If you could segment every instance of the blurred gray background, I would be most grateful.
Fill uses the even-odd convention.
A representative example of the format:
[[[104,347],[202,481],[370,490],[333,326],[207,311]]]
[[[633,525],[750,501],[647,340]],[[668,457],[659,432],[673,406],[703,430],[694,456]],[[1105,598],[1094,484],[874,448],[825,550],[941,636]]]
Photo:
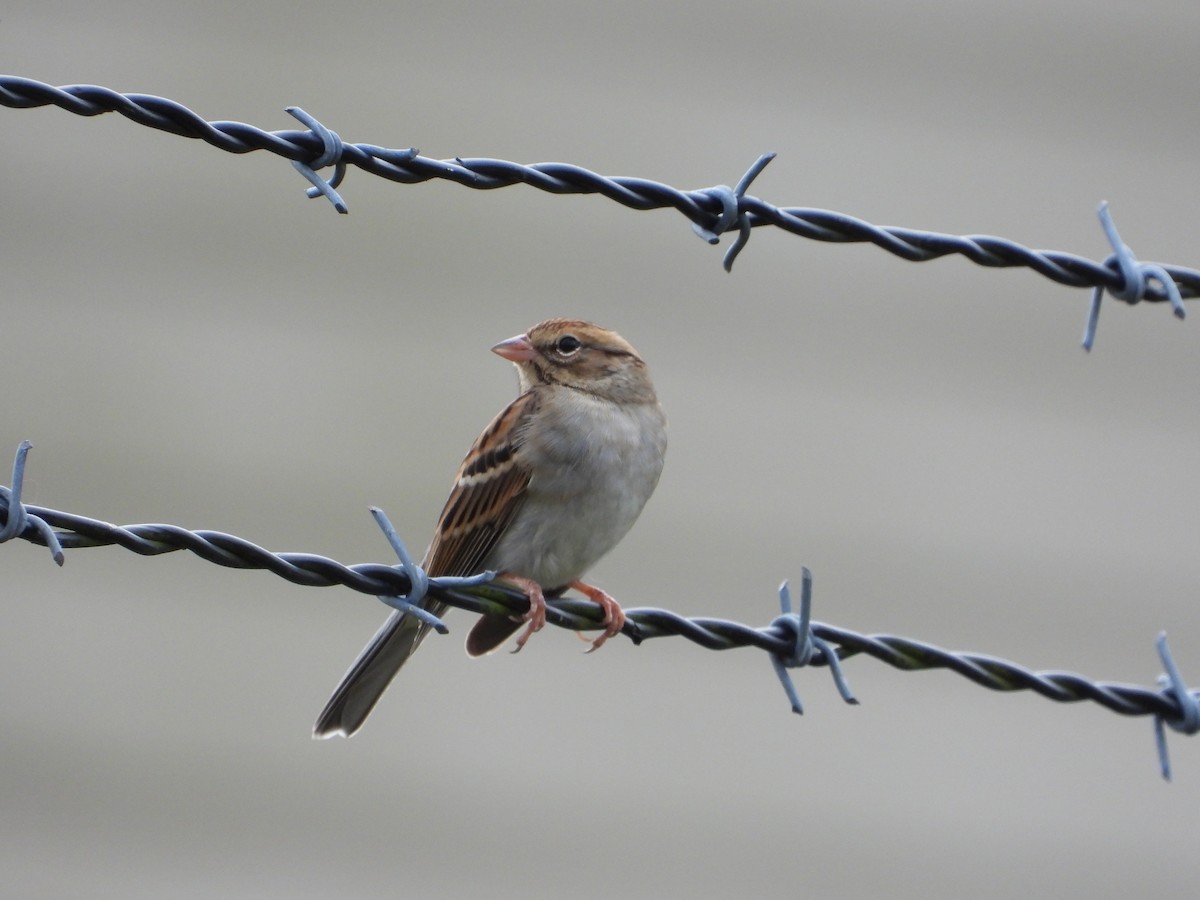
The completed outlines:
[[[549,315],[583,316],[621,331],[650,363],[673,429],[665,478],[632,535],[591,574],[622,602],[765,624],[777,613],[776,584],[812,567],[819,620],[1149,686],[1160,670],[1152,640],[1165,627],[1184,674],[1200,682],[1199,322],[1177,323],[1163,306],[1106,304],[1094,353],[1078,348],[1088,297],[1023,270],[984,270],[958,257],[915,266],[868,246],[824,245],[759,228],[730,276],[677,213],[637,213],[598,197],[557,197],[521,187],[483,193],[443,182],[403,187],[351,170],[342,189],[352,212],[340,217],[278,156],[235,156],[108,115],[91,120],[48,109],[2,110],[5,399],[0,453],[33,439],[28,500],[98,518],[226,530],[270,548],[382,563],[390,554],[366,507],[383,505],[416,553],[423,549],[463,451],[514,391],[514,373],[487,348]],[[1200,743],[1173,738],[1174,785],[1159,781],[1150,720],[983,690],[949,673],[902,674],[864,658],[847,665],[861,707],[844,707],[821,669],[796,673],[807,715],[794,717],[761,652],[707,652],[680,640],[612,644],[591,657],[571,634],[549,628],[519,656],[464,657],[465,613],[451,613],[452,636],[429,641],[355,740],[312,742],[309,729],[330,691],[386,612],[373,598],[216,567],[184,553],[145,559],[115,548],[73,551],[58,571],[41,547],[4,546],[0,674],[0,878],[9,897],[758,896],[1185,896],[1195,889]],[[1108,254],[1094,211],[1107,198],[1125,239],[1143,258],[1197,266],[1199,7],[1194,2],[598,3],[95,4],[10,2],[0,20],[0,48],[8,74],[167,96],[207,117],[291,130],[284,106],[300,104],[347,140],[525,162],[556,160],[690,188],[734,182],[761,151],[779,152],[752,192],[779,204],[828,207],[881,224],[1001,236],[1099,259]]]

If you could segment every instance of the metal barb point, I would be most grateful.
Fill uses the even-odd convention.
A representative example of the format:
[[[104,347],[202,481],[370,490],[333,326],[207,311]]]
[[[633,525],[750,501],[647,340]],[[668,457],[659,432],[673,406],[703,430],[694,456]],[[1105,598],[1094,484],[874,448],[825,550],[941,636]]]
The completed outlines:
[[[1166,741],[1165,725],[1173,730],[1188,735],[1200,732],[1200,696],[1187,687],[1168,647],[1165,632],[1161,632],[1156,640],[1156,647],[1165,672],[1158,680],[1164,696],[1175,703],[1180,709],[1179,717],[1168,719],[1160,714],[1154,717],[1155,733],[1162,777],[1169,782],[1172,777]]]
[[[396,609],[414,616],[433,627],[441,634],[446,634],[450,630],[438,617],[419,605],[428,592],[430,581],[424,570],[412,560],[403,542],[383,510],[377,507],[370,507],[370,511],[394,551],[400,560],[400,568],[409,580],[410,587],[407,595],[378,595],[378,599]]]
[[[449,634],[449,629],[441,619],[430,611],[400,596],[377,595],[378,599],[386,605],[407,615],[411,615],[426,624],[432,627],[440,634]]]
[[[414,563],[403,542],[385,513],[381,508],[372,506],[370,512],[384,534],[392,548],[400,560],[400,567],[410,582],[410,589],[404,598],[411,603],[419,603],[428,592],[429,578],[421,567]]]
[[[1161,290],[1166,296],[1176,317],[1183,320],[1186,316],[1186,310],[1177,284],[1164,267],[1153,263],[1142,263],[1137,260],[1131,248],[1121,240],[1106,201],[1102,201],[1098,209],[1098,217],[1113,252],[1103,263],[1107,268],[1117,270],[1122,277],[1123,283],[1119,289],[1107,288],[1100,284],[1093,289],[1082,344],[1083,348],[1090,352],[1094,344],[1101,300],[1106,290],[1114,296],[1133,306],[1145,297],[1152,281],[1157,282]]]
[[[419,150],[414,147],[402,149],[391,149],[376,145],[364,143],[359,143],[355,146],[365,154],[382,159],[393,164],[410,161],[419,155]],[[336,183],[340,183],[340,177]]]
[[[760,156],[733,188],[723,184],[696,192],[720,201],[721,211],[710,228],[697,223],[692,223],[693,232],[711,244],[718,244],[720,235],[736,226],[739,234],[724,256],[723,265],[725,271],[731,272],[733,263],[750,238],[751,225],[742,207],[742,200],[746,191],[754,180],[777,154],[771,151]]]
[[[14,462],[12,473],[12,488],[5,493],[8,504],[7,520],[4,528],[0,530],[0,542],[8,541],[22,533],[27,523],[27,516],[21,498],[23,487],[23,476],[26,457],[32,446],[31,441],[25,440],[19,444]]]
[[[394,527],[382,509],[370,506],[371,512],[400,561],[399,567],[409,580],[410,587],[407,595],[376,595],[381,602],[404,613],[410,614],[432,627],[441,634],[449,634],[449,629],[439,617],[420,605],[432,585],[441,588],[456,588],[476,586],[490,582],[496,577],[496,572],[491,570],[472,576],[442,576],[431,579],[422,567],[414,562]]]
[[[339,136],[299,107],[287,107],[286,111],[317,135],[322,142],[323,150],[320,156],[308,163],[292,160],[292,164],[313,186],[306,191],[306,195],[310,198],[325,196],[340,214],[348,214],[348,207],[336,190],[345,175],[346,165],[342,158],[343,144]],[[334,176],[327,182],[314,171],[331,165],[335,166]]]
[[[845,679],[836,650],[826,641],[814,635],[811,626],[812,573],[807,567],[802,567],[802,581],[800,611],[798,615],[793,613],[789,584],[785,580],[779,587],[781,614],[771,624],[771,629],[788,632],[793,640],[791,652],[787,656],[771,653],[771,660],[777,676],[787,695],[794,713],[803,714],[802,704],[787,669],[807,665],[818,657],[828,664],[836,687],[845,702],[854,705],[858,703]]]
[[[62,566],[65,560],[60,540],[52,528],[40,517],[28,514],[21,499],[23,488],[23,480],[26,458],[33,445],[29,440],[23,440],[18,446],[12,472],[12,489],[0,487],[0,500],[4,500],[7,510],[7,515],[4,527],[0,529],[0,543],[22,535],[31,526],[42,538],[51,552],[52,558],[57,565]]]
[[[1094,344],[1100,310],[1101,301],[1104,294],[1104,289],[1101,285],[1093,288],[1083,338],[1081,344],[1085,351],[1090,352]]]

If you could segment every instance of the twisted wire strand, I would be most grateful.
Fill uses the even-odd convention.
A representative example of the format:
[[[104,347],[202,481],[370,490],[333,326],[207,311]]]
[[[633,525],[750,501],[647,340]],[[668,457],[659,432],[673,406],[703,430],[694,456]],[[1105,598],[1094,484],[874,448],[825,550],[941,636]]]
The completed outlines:
[[[522,184],[554,194],[599,194],[635,210],[674,208],[693,223],[702,236],[714,243],[719,234],[736,229],[741,234],[724,261],[728,269],[752,228],[770,225],[811,240],[842,243],[869,243],[911,262],[928,261],[956,253],[984,267],[1026,267],[1064,286],[1100,288],[1127,302],[1174,302],[1175,294],[1159,275],[1171,280],[1180,299],[1200,296],[1200,270],[1176,265],[1143,263],[1154,275],[1131,286],[1127,268],[1111,257],[1100,263],[1065,251],[1035,250],[1001,237],[985,235],[952,235],[899,227],[881,227],[842,213],[822,209],[778,206],[744,193],[749,181],[771,157],[763,156],[735,191],[725,186],[685,191],[649,179],[604,176],[575,165],[551,162],[527,165],[493,158],[434,159],[421,156],[414,149],[389,149],[366,143],[345,143],[328,129],[269,132],[234,121],[207,121],[175,101],[146,94],[124,94],[96,85],[72,85],[56,87],[28,78],[0,75],[0,105],[19,109],[52,105],[85,117],[114,111],[140,124],[177,135],[199,139],[230,153],[247,153],[262,149],[301,164],[350,165],[395,182],[411,184],[440,179],[483,191]],[[341,199],[331,191],[341,176],[319,190],[336,203]]]
[[[53,105],[85,117],[113,111],[148,127],[202,140],[234,154],[263,149],[289,159],[312,185],[307,194],[327,197],[341,213],[347,209],[336,189],[348,164],[399,183],[417,183],[437,178],[486,191],[522,183],[550,193],[598,193],[635,210],[674,208],[690,220],[699,236],[714,244],[722,233],[737,230],[737,237],[724,258],[727,271],[755,228],[769,224],[808,239],[839,243],[866,242],[915,263],[957,253],[985,267],[1028,267],[1061,285],[1094,288],[1083,343],[1091,349],[1103,292],[1131,304],[1144,300],[1170,303],[1177,317],[1184,317],[1183,299],[1200,296],[1200,269],[1138,261],[1119,237],[1104,204],[1099,217],[1114,251],[1102,264],[1067,252],[1033,250],[1006,239],[987,235],[957,236],[896,227],[882,227],[830,210],[776,206],[745,192],[774,154],[762,155],[733,188],[723,185],[688,192],[641,178],[611,178],[565,163],[522,164],[487,158],[439,160],[422,157],[414,149],[392,150],[368,144],[348,144],[301,109],[288,108],[309,130],[268,132],[243,123],[205,120],[176,102],[144,94],[122,94],[99,86],[73,85],[59,88],[29,79],[0,75],[0,105],[19,108]],[[904,671],[942,667],[996,691],[1031,690],[1057,702],[1092,701],[1124,715],[1154,715],[1163,775],[1170,778],[1163,725],[1188,734],[1200,730],[1200,694],[1186,688],[1160,637],[1160,654],[1169,673],[1160,692],[1129,685],[1091,682],[1070,672],[1034,672],[1007,661],[976,654],[953,653],[915,640],[887,635],[862,635],[792,615],[784,588],[785,615],[759,629],[720,619],[686,619],[661,609],[628,610],[625,632],[634,642],[677,634],[711,650],[753,645],[769,651],[796,713],[801,707],[783,668],[802,664],[829,665],[844,699],[855,702],[841,678],[838,661],[863,653]],[[529,608],[525,594],[501,583],[462,584],[430,579],[402,555],[403,565],[362,564],[347,566],[319,555],[300,553],[275,554],[233,535],[160,524],[121,526],[21,503],[17,470],[24,464],[20,452],[12,490],[0,488],[0,542],[15,536],[48,546],[60,565],[62,549],[115,544],[145,556],[186,549],[208,561],[235,568],[264,568],[298,585],[345,585],[405,609],[406,596],[425,593],[475,613],[521,614]],[[585,601],[562,599],[553,602],[546,618],[553,624],[579,630],[599,627],[600,611]],[[326,182],[313,169],[333,165],[336,174]]]
[[[28,505],[25,512],[52,525],[63,549],[116,545],[145,556],[186,550],[209,562],[238,569],[264,569],[295,584],[310,586],[341,586],[372,595],[406,595],[414,586],[402,567],[374,563],[346,565],[326,557],[307,553],[273,553],[245,539],[217,531],[194,531],[168,524],[141,524],[122,526],[48,508]],[[1185,716],[1179,704],[1163,692],[1132,685],[1092,681],[1071,672],[1035,672],[1012,662],[980,654],[952,652],[914,639],[884,634],[866,635],[820,622],[812,622],[812,635],[834,645],[840,660],[863,654],[902,671],[946,669],[994,691],[1029,690],[1060,703],[1091,701],[1124,716],[1158,716],[1170,722]],[[637,644],[650,639],[677,635],[711,651],[754,646],[778,657],[790,654],[795,637],[777,623],[758,628],[718,618],[687,618],[661,608],[627,608],[625,634]],[[528,610],[528,598],[518,589],[498,582],[462,587],[446,587],[430,578],[428,595],[469,612],[520,615]],[[590,601],[568,598],[548,600],[547,622],[571,630],[593,630],[601,627],[601,612]],[[46,536],[30,523],[17,537],[46,547]],[[0,522],[8,521],[8,499],[0,496]],[[808,664],[827,666],[830,660],[820,652]]]

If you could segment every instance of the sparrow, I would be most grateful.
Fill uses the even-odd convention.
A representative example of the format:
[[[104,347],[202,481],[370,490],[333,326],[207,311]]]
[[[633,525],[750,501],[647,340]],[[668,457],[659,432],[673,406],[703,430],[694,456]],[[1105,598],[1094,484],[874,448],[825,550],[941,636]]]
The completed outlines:
[[[545,599],[575,588],[602,608],[604,630],[591,646],[594,650],[622,629],[625,617],[618,603],[605,592],[580,580],[587,570],[616,545],[633,525],[660,479],[666,447],[666,422],[646,366],[634,348],[616,333],[584,321],[559,318],[545,321],[491,349],[516,365],[520,394],[480,433],[460,467],[422,564],[429,576],[468,576],[491,570],[526,593],[531,607],[522,617],[483,615],[466,638],[466,652],[474,658],[494,651],[524,624],[515,653],[545,624]],[[395,611],[362,651],[316,721],[314,738],[354,734],[431,626]],[[439,616],[447,609],[444,603],[425,598],[420,605]]]

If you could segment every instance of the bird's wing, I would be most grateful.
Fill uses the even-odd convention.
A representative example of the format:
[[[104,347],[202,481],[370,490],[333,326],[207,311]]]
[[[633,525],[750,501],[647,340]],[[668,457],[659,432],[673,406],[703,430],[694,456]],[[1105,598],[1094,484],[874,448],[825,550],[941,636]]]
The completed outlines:
[[[425,558],[424,567],[430,576],[468,576],[480,572],[484,561],[520,508],[531,477],[531,471],[521,463],[521,449],[531,420],[538,406],[538,392],[530,391],[521,395],[499,414],[480,435],[462,463],[436,528],[434,537]]]

